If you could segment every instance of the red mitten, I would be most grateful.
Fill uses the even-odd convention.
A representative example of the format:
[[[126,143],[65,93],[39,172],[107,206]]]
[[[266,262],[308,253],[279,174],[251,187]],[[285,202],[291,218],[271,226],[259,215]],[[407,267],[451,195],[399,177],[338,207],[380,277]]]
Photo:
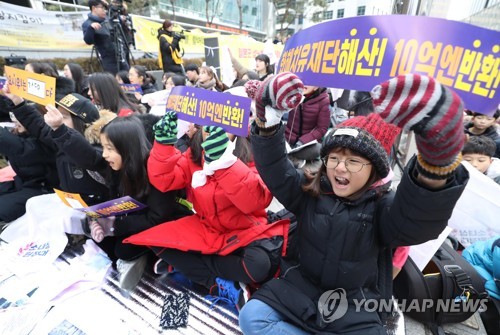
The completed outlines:
[[[404,129],[411,130],[415,133],[417,147],[419,151],[417,169],[424,176],[434,179],[448,179],[461,162],[461,151],[465,138],[462,119],[463,115],[463,105],[461,99],[451,90],[430,77],[417,74],[406,74],[391,79],[373,88],[371,93],[375,110],[386,122],[394,124]]]

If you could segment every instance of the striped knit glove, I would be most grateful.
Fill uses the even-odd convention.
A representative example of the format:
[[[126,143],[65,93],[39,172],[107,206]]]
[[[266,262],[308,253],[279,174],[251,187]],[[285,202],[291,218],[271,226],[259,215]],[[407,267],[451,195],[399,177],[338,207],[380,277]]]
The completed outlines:
[[[163,117],[163,118],[158,121],[153,127],[154,134],[156,142],[168,145],[174,145],[177,141],[177,114],[173,111],[167,111]]]
[[[373,88],[371,93],[375,110],[386,122],[394,124],[404,129],[414,131],[418,150],[417,163],[418,172],[424,176],[433,179],[448,179],[461,162],[461,151],[465,138],[462,122],[463,114],[463,105],[461,100],[455,93],[432,78],[417,74],[406,74],[391,79]]]
[[[225,151],[228,145],[229,139],[225,131],[221,127],[211,126],[204,126],[203,130],[209,134],[205,141],[201,145],[205,152],[204,157],[206,162],[209,163],[220,158]]]
[[[256,112],[256,123],[259,128],[271,129],[276,127],[281,121],[283,114],[296,107],[302,102],[304,86],[301,80],[294,74],[290,72],[285,72],[270,77],[260,84],[255,94]]]

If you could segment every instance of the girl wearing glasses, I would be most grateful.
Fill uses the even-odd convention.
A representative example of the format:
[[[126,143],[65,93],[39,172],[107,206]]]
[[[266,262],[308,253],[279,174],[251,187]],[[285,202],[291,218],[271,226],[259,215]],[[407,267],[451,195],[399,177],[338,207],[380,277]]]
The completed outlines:
[[[390,303],[392,291],[392,251],[395,247],[419,244],[437,237],[446,226],[454,207],[468,180],[468,173],[460,164],[460,152],[464,138],[461,119],[462,110],[460,98],[451,91],[428,77],[411,74],[394,78],[374,88],[371,92],[376,113],[355,117],[345,121],[326,136],[320,152],[323,163],[318,174],[308,181],[302,171],[294,168],[286,157],[284,131],[280,115],[299,102],[304,85],[293,73],[281,73],[261,83],[255,97],[257,118],[252,129],[251,140],[256,166],[262,178],[277,200],[296,216],[298,224],[296,233],[297,253],[281,259],[279,277],[272,279],[255,292],[239,313],[239,323],[244,334],[298,334],[321,333],[350,334],[385,334],[384,313],[372,308],[374,302]],[[390,181],[393,175],[389,163],[389,153],[399,131],[398,127],[414,129],[419,154],[408,163],[396,192],[390,190]],[[363,299],[370,302],[371,308],[362,304]]]

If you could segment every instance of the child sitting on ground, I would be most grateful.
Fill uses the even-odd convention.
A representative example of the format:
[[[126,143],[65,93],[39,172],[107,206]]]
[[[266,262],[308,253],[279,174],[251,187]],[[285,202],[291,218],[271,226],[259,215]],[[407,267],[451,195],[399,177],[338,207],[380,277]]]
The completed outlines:
[[[496,147],[495,143],[491,138],[484,136],[474,136],[469,139],[462,150],[463,159],[468,162],[482,173],[494,180],[498,184],[500,184],[500,159],[493,157]]]
[[[486,136],[490,138],[495,141],[499,136],[496,130],[495,122],[500,116],[500,108],[491,116],[485,115],[478,113],[474,112],[472,118],[471,122],[465,126],[465,132],[469,137],[478,136]]]

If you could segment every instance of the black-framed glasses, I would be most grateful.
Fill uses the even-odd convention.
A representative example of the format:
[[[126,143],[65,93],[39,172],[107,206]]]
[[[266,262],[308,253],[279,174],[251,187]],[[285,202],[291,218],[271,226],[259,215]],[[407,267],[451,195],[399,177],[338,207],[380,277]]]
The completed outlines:
[[[345,167],[349,172],[354,173],[360,172],[365,165],[371,165],[371,163],[364,163],[356,159],[350,158],[342,161],[335,157],[334,157],[327,156],[322,158],[323,162],[327,169],[334,169],[342,162],[344,163]]]

